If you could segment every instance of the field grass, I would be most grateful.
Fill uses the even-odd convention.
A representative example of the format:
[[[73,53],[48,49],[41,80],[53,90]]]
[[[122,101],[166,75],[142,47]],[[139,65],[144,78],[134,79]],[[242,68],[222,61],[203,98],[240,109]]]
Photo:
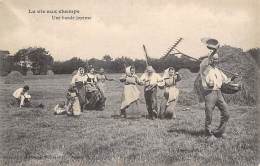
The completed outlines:
[[[208,142],[203,132],[204,126],[204,106],[201,104],[191,106],[189,111],[182,111],[186,106],[177,105],[177,119],[173,120],[149,120],[140,115],[146,115],[143,94],[141,100],[141,112],[129,113],[131,117],[127,119],[113,118],[113,115],[118,114],[121,101],[121,95],[123,86],[118,82],[107,82],[107,103],[105,111],[84,111],[80,117],[68,117],[65,115],[54,116],[52,110],[55,104],[64,100],[65,91],[72,77],[68,75],[60,75],[51,77],[41,76],[36,76],[24,81],[31,87],[30,91],[35,103],[44,103],[45,109],[35,108],[26,108],[20,109],[8,106],[13,90],[23,85],[8,85],[3,84],[3,78],[0,82],[0,110],[1,156],[0,165],[72,165],[168,165],[257,165],[257,151],[256,118],[257,110],[255,107],[230,105],[230,113],[231,117],[227,127],[227,139],[219,139],[214,142]],[[189,91],[193,89],[193,82],[195,76],[187,80],[183,80],[179,85],[182,90]],[[219,110],[214,110],[214,124],[219,123]],[[112,78],[117,78],[119,75],[111,75]]]

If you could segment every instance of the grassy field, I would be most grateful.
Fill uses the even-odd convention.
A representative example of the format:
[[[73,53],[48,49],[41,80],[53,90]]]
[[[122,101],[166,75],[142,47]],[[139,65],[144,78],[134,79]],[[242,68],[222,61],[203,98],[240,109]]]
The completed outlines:
[[[204,108],[203,104],[199,104],[191,106],[189,111],[182,111],[186,106],[178,105],[177,119],[173,120],[148,120],[141,116],[135,115],[146,115],[143,94],[141,98],[141,112],[131,113],[131,108],[129,112],[130,119],[119,119],[112,116],[119,113],[121,99],[121,95],[123,86],[118,82],[107,82],[107,103],[105,111],[84,111],[80,117],[68,117],[65,115],[53,116],[53,109],[54,105],[61,101],[65,100],[65,91],[71,79],[71,75],[59,75],[50,78],[43,76],[39,76],[25,81],[31,88],[31,94],[35,103],[44,103],[45,109],[35,108],[26,108],[20,109],[8,106],[13,90],[24,85],[5,85],[2,78],[0,82],[0,110],[1,156],[0,165],[72,165],[174,165],[257,165],[257,150],[256,121],[255,119],[257,111],[256,107],[238,106],[234,105],[230,107],[230,113],[231,117],[227,127],[227,139],[219,139],[214,142],[208,142],[203,132],[204,124]],[[179,86],[182,90],[191,91],[194,77],[179,82]],[[219,119],[219,110],[214,110],[214,124],[218,125]],[[110,77],[117,78],[119,75],[112,75]]]

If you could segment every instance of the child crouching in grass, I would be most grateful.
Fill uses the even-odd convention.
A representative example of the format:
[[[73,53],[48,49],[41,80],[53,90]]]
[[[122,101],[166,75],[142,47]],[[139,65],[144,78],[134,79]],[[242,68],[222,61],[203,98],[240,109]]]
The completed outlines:
[[[67,102],[65,103],[64,101],[59,104],[56,105],[54,109],[54,114],[57,115],[62,115],[64,114],[77,116],[81,114],[81,108],[78,95],[76,92],[76,90],[71,86],[68,90],[66,97],[67,98]]]
[[[30,104],[31,97],[28,92],[29,91],[29,87],[30,86],[26,85],[22,88],[18,88],[18,89],[14,91],[13,96],[15,99],[17,104],[20,108],[23,107],[29,107],[31,106],[31,102]],[[13,105],[15,104],[13,103],[12,103]]]

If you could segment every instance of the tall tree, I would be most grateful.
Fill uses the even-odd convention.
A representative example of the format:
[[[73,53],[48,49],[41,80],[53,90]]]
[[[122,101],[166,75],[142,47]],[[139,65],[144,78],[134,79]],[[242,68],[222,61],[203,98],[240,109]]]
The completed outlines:
[[[35,74],[46,74],[50,66],[52,66],[53,62],[53,58],[49,52],[45,48],[39,47],[29,47],[29,48],[17,50],[19,51],[15,53],[14,58],[14,62],[18,63],[22,61],[26,63],[31,62],[32,64],[32,70],[34,73]]]

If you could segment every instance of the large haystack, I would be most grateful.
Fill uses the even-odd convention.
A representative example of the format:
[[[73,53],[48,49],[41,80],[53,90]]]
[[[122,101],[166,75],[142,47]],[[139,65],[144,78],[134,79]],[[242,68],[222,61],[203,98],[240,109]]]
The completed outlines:
[[[185,79],[190,79],[193,75],[195,73],[191,73],[189,69],[187,69],[183,68],[183,69],[178,70],[178,73],[181,75],[182,79],[187,80]]]
[[[53,76],[54,74],[55,73],[51,70],[48,70],[47,73],[48,76]]]
[[[9,73],[6,77],[4,83],[7,84],[19,84],[24,83],[24,79],[22,74],[20,72],[16,71],[13,71]]]
[[[193,90],[197,95],[199,102],[204,102],[204,98],[203,94],[204,90],[202,86],[202,82],[200,81],[202,81],[200,75],[198,75],[195,80],[194,85],[194,90]]]
[[[228,71],[239,74],[240,78],[236,79],[234,83],[240,83],[243,85],[241,91],[235,94],[226,95],[226,93],[224,96],[227,102],[230,103],[244,105],[254,105],[256,104],[257,92],[256,88],[257,82],[257,65],[255,61],[249,53],[246,53],[242,51],[242,49],[235,48],[228,46],[224,46],[220,48],[219,52],[220,62],[219,66]],[[199,79],[198,77],[194,84],[195,85],[194,90],[197,91],[200,89],[199,84],[200,86]],[[229,77],[233,76],[227,73],[226,73],[228,77]],[[201,95],[199,95],[200,97],[201,99]]]

